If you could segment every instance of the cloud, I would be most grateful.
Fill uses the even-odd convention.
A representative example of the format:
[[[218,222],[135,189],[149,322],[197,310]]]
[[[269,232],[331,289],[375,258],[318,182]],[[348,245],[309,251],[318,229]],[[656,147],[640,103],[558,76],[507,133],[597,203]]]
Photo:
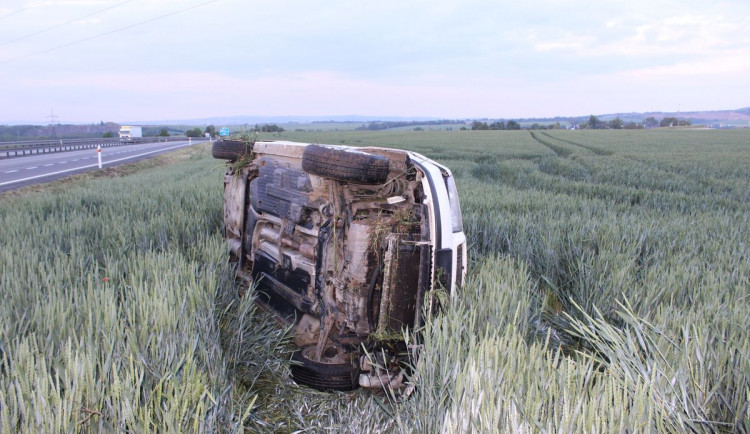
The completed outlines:
[[[27,7],[32,8],[46,7],[63,6],[95,6],[108,5],[114,3],[113,1],[101,0],[48,0],[44,1],[35,1],[27,3]]]
[[[613,76],[623,79],[642,82],[671,80],[700,79],[706,84],[721,80],[727,80],[733,78],[744,81],[750,73],[750,49],[742,51],[736,51],[732,53],[726,53],[720,57],[708,57],[692,61],[675,63],[668,65],[643,68],[619,72]]]
[[[565,50],[570,53],[585,56],[617,55],[632,56],[678,53],[689,54],[698,54],[748,44],[747,30],[750,25],[750,17],[742,17],[708,16],[689,13],[641,22],[626,24],[622,21],[610,21],[603,23],[600,31],[583,30],[579,31],[555,32],[548,28],[539,33],[529,32],[532,36],[528,42],[538,51]]]
[[[96,25],[102,23],[102,19],[98,18],[88,18],[86,19],[78,20],[71,24],[78,25]]]
[[[336,1],[317,3],[300,0],[255,2],[224,0],[175,16],[167,14],[205,0],[134,0],[102,14],[96,11],[122,4],[123,0],[54,0],[27,2],[16,0],[17,7],[4,3],[3,8],[33,8],[3,21],[3,30],[10,39],[61,24],[61,28],[0,47],[0,59],[22,58],[0,67],[0,101],[10,101],[0,119],[25,110],[30,113],[70,110],[113,113],[111,119],[194,117],[243,113],[312,114],[352,114],[368,113],[439,116],[522,116],[601,112],[609,109],[632,110],[658,108],[659,101],[675,101],[675,95],[696,93],[708,83],[714,83],[713,94],[700,94],[700,101],[736,101],[750,71],[750,7],[745,1],[643,0],[592,3],[585,0],[542,0],[538,2],[428,1],[385,0],[378,2]],[[160,16],[166,17],[122,32],[107,32]],[[92,12],[91,19],[76,20]]]
[[[116,101],[123,117],[131,119],[194,117],[197,111],[205,115],[260,114],[307,114],[311,115],[362,114],[415,116],[422,114],[441,116],[460,116],[462,112],[472,111],[474,115],[480,115],[480,110],[470,110],[456,105],[456,101],[471,99],[487,94],[464,84],[450,86],[430,84],[416,86],[377,82],[345,76],[333,71],[306,71],[295,74],[267,76],[250,79],[218,73],[140,74],[101,75],[93,74],[70,77],[50,77],[43,79],[26,79],[20,84],[24,87],[33,87],[37,93],[60,94],[62,85],[70,96],[83,93],[96,95],[108,101]]]
[[[534,50],[540,52],[559,51],[570,51],[580,53],[586,53],[589,48],[593,46],[595,42],[595,37],[588,35],[580,35],[568,33],[552,40],[540,41],[534,41]]]

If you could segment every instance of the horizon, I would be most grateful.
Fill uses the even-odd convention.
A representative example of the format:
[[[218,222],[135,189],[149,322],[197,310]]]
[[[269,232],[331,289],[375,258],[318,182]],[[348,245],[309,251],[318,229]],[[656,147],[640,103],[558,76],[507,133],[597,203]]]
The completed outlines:
[[[561,115],[545,117],[490,117],[484,116],[476,117],[444,118],[424,116],[396,116],[386,115],[378,116],[356,115],[318,115],[314,116],[296,115],[232,115],[190,119],[122,120],[108,120],[73,122],[66,123],[58,122],[54,124],[46,123],[37,123],[21,121],[8,123],[0,122],[4,126],[19,126],[23,125],[34,126],[65,125],[97,125],[101,123],[113,123],[121,125],[138,125],[151,126],[184,124],[189,125],[203,125],[218,124],[230,126],[252,123],[269,123],[292,124],[319,123],[357,123],[380,122],[419,122],[450,121],[463,122],[491,120],[515,120],[521,122],[528,122],[587,119],[592,116],[605,119],[619,117],[639,117],[643,119],[656,116],[669,117],[683,115],[689,115],[717,113],[735,113],[746,111],[743,115],[747,117],[747,121],[750,125],[750,107],[744,107],[733,109],[707,110],[698,110],[678,112],[659,111],[649,112],[623,112],[577,115]],[[720,118],[708,118],[716,121]]]
[[[240,116],[346,116],[451,119],[524,119],[586,116],[598,113],[665,113],[726,110],[730,107],[747,107],[750,94],[750,3],[735,0],[706,4],[698,1],[640,0],[619,4],[540,0],[531,4],[490,4],[480,1],[399,2],[388,0],[375,4],[333,3],[319,6],[300,1],[264,4],[262,8],[239,0],[188,0],[183,2],[144,0],[8,0],[0,9],[0,102],[0,124],[88,123],[106,120],[116,122],[149,119],[198,119]]]

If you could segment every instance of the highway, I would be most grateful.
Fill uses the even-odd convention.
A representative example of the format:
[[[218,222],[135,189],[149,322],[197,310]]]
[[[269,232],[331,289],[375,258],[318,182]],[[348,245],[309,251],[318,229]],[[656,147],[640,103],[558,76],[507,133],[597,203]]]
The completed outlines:
[[[74,174],[92,170],[98,170],[98,158],[96,149],[81,150],[38,155],[0,160],[0,192],[14,189],[24,186],[42,182],[46,182]],[[161,142],[105,148],[101,152],[103,168],[120,164],[126,164],[173,150],[190,146],[187,140],[176,142]],[[200,143],[193,140],[192,144]]]

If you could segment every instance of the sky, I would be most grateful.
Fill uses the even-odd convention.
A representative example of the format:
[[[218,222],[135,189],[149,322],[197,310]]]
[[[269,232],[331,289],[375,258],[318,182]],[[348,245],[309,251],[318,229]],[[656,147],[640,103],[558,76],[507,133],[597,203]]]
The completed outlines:
[[[313,2],[306,0],[2,0],[0,7],[0,124],[31,123],[37,124],[147,121],[235,116],[391,116],[457,119],[484,118],[525,118],[637,112],[737,109],[750,106],[750,3],[746,0],[633,0],[629,1],[551,0],[504,1],[336,0]]]

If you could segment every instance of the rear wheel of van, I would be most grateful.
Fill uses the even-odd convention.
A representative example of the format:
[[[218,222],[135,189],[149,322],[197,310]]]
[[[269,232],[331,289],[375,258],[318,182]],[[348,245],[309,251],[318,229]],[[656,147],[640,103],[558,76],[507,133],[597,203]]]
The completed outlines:
[[[212,146],[212,156],[217,159],[223,159],[232,162],[236,161],[244,156],[252,153],[253,144],[251,143],[239,140],[221,140],[219,141],[215,141]]]
[[[382,184],[387,180],[389,169],[389,163],[386,157],[371,154],[353,149],[347,149],[310,144],[304,149],[302,160],[302,167],[305,172],[327,178],[343,181],[364,184]]]

